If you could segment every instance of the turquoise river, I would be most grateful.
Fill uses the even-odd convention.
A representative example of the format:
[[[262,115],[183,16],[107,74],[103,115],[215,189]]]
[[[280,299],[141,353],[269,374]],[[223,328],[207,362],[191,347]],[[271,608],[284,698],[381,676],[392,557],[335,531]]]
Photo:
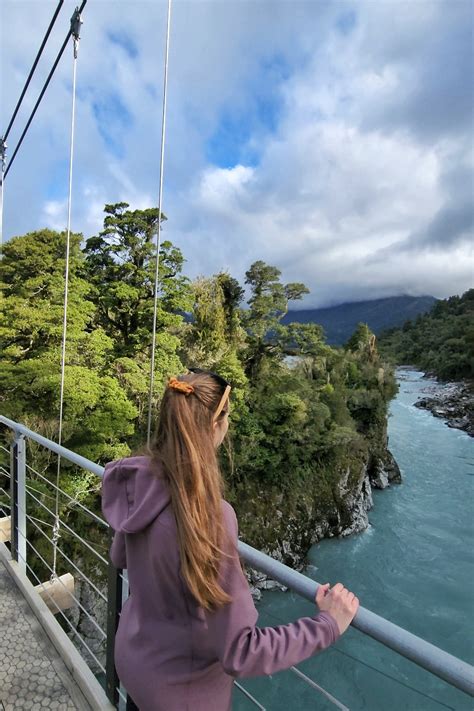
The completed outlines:
[[[321,582],[342,582],[359,596],[363,606],[469,663],[474,664],[473,634],[474,603],[474,440],[464,433],[449,427],[426,411],[415,408],[413,403],[434,383],[415,370],[400,370],[399,375],[400,391],[392,403],[389,421],[389,446],[402,470],[403,484],[374,492],[374,507],[369,513],[370,526],[366,531],[348,538],[323,540],[309,551],[306,574]],[[435,711],[443,709],[473,710],[474,702],[468,696],[354,629],[350,629],[332,648],[300,665],[301,670],[351,711]],[[289,671],[266,678],[243,680],[242,685],[269,711],[335,710],[339,707]],[[261,625],[276,625],[314,612],[310,604],[293,593],[266,592],[259,608]],[[240,711],[257,708],[236,689],[233,710]]]

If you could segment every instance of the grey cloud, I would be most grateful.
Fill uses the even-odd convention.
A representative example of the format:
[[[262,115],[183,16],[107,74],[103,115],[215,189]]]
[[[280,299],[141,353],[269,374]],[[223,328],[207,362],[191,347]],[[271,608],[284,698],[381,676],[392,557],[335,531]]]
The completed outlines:
[[[430,143],[445,136],[454,136],[460,132],[472,131],[474,115],[472,97],[474,66],[472,59],[473,33],[473,6],[470,0],[457,0],[456,2],[412,3],[387,2],[379,4],[377,29],[383,41],[372,44],[370,30],[374,31],[373,23],[369,23],[368,50],[365,62],[376,69],[388,65],[394,68],[401,81],[400,89],[389,96],[381,103],[372,105],[371,111],[362,118],[362,126],[367,130],[380,129],[389,131],[397,129],[411,130],[422,143]],[[397,27],[397,13],[406,31],[401,34],[393,31],[393,26]],[[418,13],[429,8],[426,17],[419,18]],[[410,31],[409,24],[414,25]]]
[[[358,18],[346,36],[333,28],[346,3],[284,2],[180,2],[173,6],[165,177],[166,236],[183,248],[189,274],[210,273],[226,267],[240,280],[252,261],[261,258],[282,268],[283,279],[305,281],[313,291],[305,306],[405,293],[447,295],[469,286],[469,248],[457,238],[464,222],[472,173],[467,155],[472,145],[457,75],[467,82],[471,72],[466,51],[466,3],[445,3],[350,2]],[[102,203],[125,199],[134,205],[157,204],[165,3],[135,2],[133,7],[120,3],[120,13],[110,14],[111,3],[87,3],[78,67],[79,88],[74,183],[73,226],[89,235],[99,227]],[[61,221],[66,185],[51,196],[46,187],[68,153],[70,59],[61,65],[5,186],[5,232],[16,235],[46,224],[45,206],[51,201],[49,221]],[[281,56],[288,70],[276,88],[282,96],[282,111],[274,131],[249,136],[258,146],[260,158],[249,179],[229,186],[226,172],[214,175],[215,199],[202,188],[209,169],[205,147],[225,111],[243,113],[258,91],[262,65]],[[3,76],[2,126],[14,104],[36,50],[35,36],[24,31],[26,20],[38,27],[46,23],[43,4],[10,3],[1,59]],[[123,147],[123,159],[106,148],[89,100],[93,92],[117,94],[133,118],[114,134]],[[107,40],[107,30],[122,32],[125,28],[138,52],[130,54]],[[423,252],[399,247],[425,240]],[[64,15],[71,15],[76,0],[66,0]],[[390,84],[391,71],[403,80],[399,86]],[[45,57],[45,66],[54,59],[55,48]],[[380,250],[395,245],[387,258]],[[450,262],[449,275],[441,262]],[[64,33],[57,33],[55,49]]]

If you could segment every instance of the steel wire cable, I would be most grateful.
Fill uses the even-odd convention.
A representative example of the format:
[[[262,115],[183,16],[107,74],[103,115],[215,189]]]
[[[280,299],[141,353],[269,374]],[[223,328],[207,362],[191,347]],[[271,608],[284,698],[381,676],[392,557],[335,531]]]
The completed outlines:
[[[375,667],[352,655],[336,647],[332,647],[331,651],[335,652],[351,659],[356,662],[398,684],[430,700],[451,711],[455,711],[454,708],[438,700],[423,692]],[[264,615],[274,620],[280,624],[287,624],[273,614],[266,611],[265,610]]]
[[[55,497],[51,496],[51,495],[41,491],[30,485],[25,483],[25,488],[35,492],[45,497],[50,500],[55,501]]]
[[[105,527],[110,528],[109,524],[105,520],[101,518],[91,510],[73,497],[66,493],[63,489],[59,488],[59,492],[70,501],[80,508],[86,512],[99,523]],[[27,464],[25,464],[26,468],[28,469],[39,477],[49,485],[55,489],[57,488],[55,484],[49,480],[43,475],[33,468]]]
[[[5,179],[14,161],[20,147],[25,137],[33,119],[44,95],[54,73],[70,38],[72,35],[72,27],[68,33],[58,54],[51,70],[44,84],[40,94],[31,114],[13,153],[12,157],[9,161],[3,177]],[[83,1],[78,11],[80,15],[88,0],[83,0]]]
[[[262,711],[266,711],[266,708],[258,702],[258,700],[254,697],[242,686],[236,681],[234,681],[234,684],[237,689],[243,694],[255,705]]]
[[[115,689],[118,693],[122,700],[123,700],[126,704],[128,700],[127,698],[120,689],[119,687],[115,687]]]
[[[68,531],[78,540],[82,542],[89,550],[107,566],[109,565],[108,561],[99,553],[93,548],[91,544],[86,541],[83,537],[78,534],[62,520],[61,525]],[[55,516],[53,511],[35,497],[31,492],[27,492],[31,497],[37,501],[37,503],[50,513],[54,518]]]
[[[0,153],[1,151],[0,160],[0,258],[4,257],[3,256],[3,224],[4,202],[4,183],[6,160],[6,143],[0,138]]]
[[[168,67],[170,36],[171,10],[171,0],[168,0],[166,39],[164,66],[162,113],[162,122],[160,164],[159,191],[158,216],[156,253],[155,272],[154,299],[152,334],[149,395],[148,408],[147,435],[147,444],[150,445],[151,435],[152,409],[154,382],[154,370],[156,346],[156,331],[158,299],[159,271],[160,258],[161,226],[162,203],[163,197],[164,157],[165,144],[166,124],[167,87],[168,77]]]
[[[58,545],[57,549],[64,559],[79,573],[86,583],[90,585],[103,601],[107,603],[107,596],[99,590],[91,580],[62,550]],[[53,525],[39,519],[35,518],[23,511],[23,510],[20,506],[19,508],[33,524],[42,535],[52,544],[52,539],[38,526],[34,523],[35,521],[39,523],[44,524],[48,526],[53,527]]]
[[[91,586],[94,590],[101,598],[104,602],[108,602],[108,597],[98,589],[88,576],[85,575],[80,569],[62,550],[58,544],[57,550],[68,563],[73,566],[74,569],[81,575],[85,582]]]
[[[59,411],[59,423],[58,444],[62,446],[62,435],[64,402],[67,326],[69,279],[70,243],[71,227],[72,189],[74,154],[75,112],[77,61],[80,29],[81,23],[80,13],[75,12],[75,27],[71,26],[71,35],[73,39],[73,72],[70,140],[67,222],[66,247],[65,267],[63,322],[61,356],[60,400]],[[56,546],[60,536],[59,527],[59,487],[61,460],[61,456],[57,456],[55,519],[55,529],[53,533],[53,565],[52,578],[56,577]]]
[[[3,136],[3,140],[6,141],[27,90],[45,46],[64,2],[64,0],[59,0],[58,4],[48,27],[33,64],[22,91],[7,128]]]
[[[0,505],[0,509],[6,516],[9,515],[5,510],[5,508],[10,510],[11,512],[11,506],[10,504],[5,502],[1,502]],[[10,496],[5,490],[3,487],[0,487],[0,491],[4,493],[8,500]]]
[[[290,671],[299,677],[308,685],[319,692],[327,698],[332,704],[336,706],[342,711],[350,711],[350,709],[333,696],[317,683],[294,666],[290,666]]]
[[[50,523],[26,513],[21,506],[17,503],[17,508],[23,513],[30,519],[37,522],[50,527],[53,528],[53,524],[50,524]],[[1,490],[2,490],[6,493],[4,489],[0,489]],[[8,504],[6,505],[10,508]],[[48,538],[48,540],[52,540],[50,539]]]
[[[62,587],[66,590],[70,598],[72,598],[78,606],[86,615],[103,637],[104,639],[108,638],[105,632],[87,610],[83,606],[73,593],[70,592],[60,577],[56,577],[54,581],[60,583]],[[49,571],[53,570],[44,558],[28,539],[21,531],[18,531],[21,536],[26,540],[26,542],[35,553]]]
[[[19,557],[24,563],[41,587],[43,592],[45,593],[57,609],[58,613],[62,615],[72,631],[79,639],[104,674],[106,673],[106,669],[98,659],[84,640],[74,627],[68,618],[60,608],[45,586],[45,582],[41,581],[30,565],[22,555],[18,553]]]
[[[77,538],[87,545],[92,546],[96,545],[104,550],[108,550],[108,546],[102,544],[98,542],[93,542],[89,541],[78,534],[70,527],[62,520],[62,524]],[[26,491],[38,504],[54,517],[55,513],[42,502],[34,496],[31,492],[28,487]]]

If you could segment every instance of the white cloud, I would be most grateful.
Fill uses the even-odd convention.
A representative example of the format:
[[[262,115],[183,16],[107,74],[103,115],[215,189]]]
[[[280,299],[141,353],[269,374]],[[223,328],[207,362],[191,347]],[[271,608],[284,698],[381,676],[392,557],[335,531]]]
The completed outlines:
[[[173,8],[165,176],[166,236],[182,247],[190,274],[209,273],[225,267],[240,279],[253,260],[263,259],[280,267],[285,279],[305,281],[313,292],[304,305],[314,305],[407,292],[444,296],[467,289],[472,283],[472,254],[452,223],[444,242],[442,229],[451,216],[463,211],[472,174],[472,139],[466,118],[467,105],[457,95],[456,71],[463,73],[465,94],[469,85],[470,53],[466,49],[466,23],[470,2],[457,1],[456,7],[436,0],[419,3],[327,2],[180,2]],[[123,200],[138,208],[157,205],[165,3],[139,2],[130,4],[97,2],[86,5],[79,58],[76,149],[74,177],[73,228],[88,236],[101,229],[103,204]],[[71,57],[63,59],[5,185],[5,234],[19,234],[44,225],[64,228],[69,129]],[[7,122],[39,44],[39,37],[24,26],[47,27],[55,3],[3,3],[2,72],[2,126]],[[208,142],[225,114],[242,118],[232,130],[242,133],[240,155],[229,168],[213,164]],[[75,2],[67,0],[31,95],[22,114],[24,121],[66,30]],[[258,118],[259,101],[273,101],[271,121]],[[344,32],[337,26],[342,14],[352,12],[354,21]],[[137,50],[129,51],[107,35],[112,31]],[[23,122],[18,120],[8,144],[13,147]]]
[[[43,214],[41,218],[44,222],[45,226],[53,230],[63,230],[67,223],[67,200],[57,201],[52,200],[45,203],[43,207]]]

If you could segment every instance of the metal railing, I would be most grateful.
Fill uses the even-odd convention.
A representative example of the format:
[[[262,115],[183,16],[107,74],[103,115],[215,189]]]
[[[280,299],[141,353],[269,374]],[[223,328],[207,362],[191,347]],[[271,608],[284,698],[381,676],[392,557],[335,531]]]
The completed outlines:
[[[32,572],[39,584],[39,579],[26,561],[27,546],[32,546],[26,535],[26,524],[27,520],[47,539],[52,543],[52,539],[42,530],[37,519],[27,514],[27,496],[34,500],[42,511],[54,515],[53,511],[32,492],[36,490],[26,482],[26,469],[41,481],[56,488],[46,477],[26,464],[25,438],[30,439],[72,463],[98,476],[103,477],[103,467],[63,447],[20,424],[1,416],[0,422],[15,433],[10,452],[10,472],[0,467],[0,472],[10,478],[12,530],[11,543],[12,556]],[[360,608],[351,626],[367,635],[467,694],[474,696],[474,670],[472,666],[364,608]],[[125,572],[118,570],[95,549],[94,544],[80,536],[67,524],[61,523],[66,534],[77,539],[88,551],[96,556],[97,562],[107,567],[107,595],[58,547],[58,552],[107,604],[106,630],[100,629],[105,645],[105,665],[100,661],[84,640],[79,640],[105,676],[107,697],[115,705],[133,707],[116,674],[114,664],[114,640],[122,605],[128,594],[128,580]],[[313,603],[318,585],[315,581],[240,541],[239,554],[245,562]],[[70,505],[106,529],[108,545],[113,533],[107,523],[96,514],[62,490],[60,492]],[[293,667],[290,671],[323,695],[339,709],[348,708],[299,670]],[[258,708],[265,709],[244,687],[236,683],[235,687]],[[60,611],[74,634],[81,637],[66,615]],[[90,614],[77,599],[75,601],[89,619]],[[45,567],[51,569],[42,556]],[[90,624],[100,626],[93,619]]]

